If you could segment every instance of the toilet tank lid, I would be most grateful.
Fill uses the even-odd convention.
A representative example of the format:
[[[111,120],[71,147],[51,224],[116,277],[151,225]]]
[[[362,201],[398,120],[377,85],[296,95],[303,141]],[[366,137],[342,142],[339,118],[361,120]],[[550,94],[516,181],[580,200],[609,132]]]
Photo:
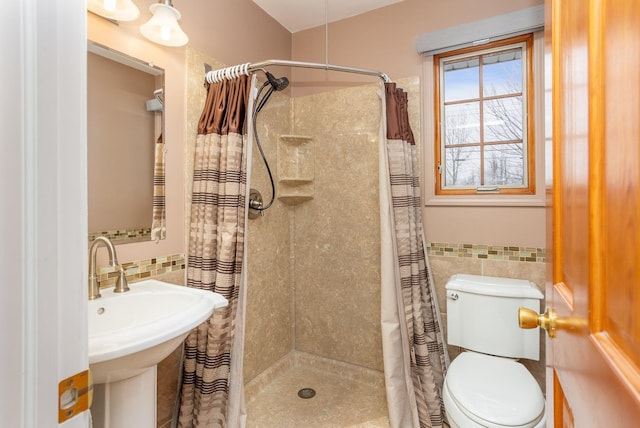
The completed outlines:
[[[542,293],[535,284],[528,280],[464,274],[457,274],[450,277],[446,285],[446,289],[475,294],[508,297],[530,298],[542,300],[544,297]]]

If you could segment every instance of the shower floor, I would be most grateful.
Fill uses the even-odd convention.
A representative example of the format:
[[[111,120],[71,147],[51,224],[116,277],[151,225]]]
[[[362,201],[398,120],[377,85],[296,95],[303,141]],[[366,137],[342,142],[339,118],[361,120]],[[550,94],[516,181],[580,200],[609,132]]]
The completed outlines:
[[[252,428],[389,428],[387,413],[383,374],[377,371],[293,351],[246,385],[247,427]],[[300,398],[297,393],[304,388],[312,388],[315,392],[315,397],[306,399]]]

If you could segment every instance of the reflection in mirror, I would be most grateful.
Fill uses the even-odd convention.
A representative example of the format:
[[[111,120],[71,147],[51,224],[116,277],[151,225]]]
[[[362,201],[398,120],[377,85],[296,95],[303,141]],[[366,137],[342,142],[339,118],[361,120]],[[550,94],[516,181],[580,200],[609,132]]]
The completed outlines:
[[[88,42],[87,77],[88,195],[88,211],[89,243],[97,236],[107,236],[115,244],[164,239],[166,233],[164,183],[164,144],[163,140],[164,120],[164,70],[92,42]]]

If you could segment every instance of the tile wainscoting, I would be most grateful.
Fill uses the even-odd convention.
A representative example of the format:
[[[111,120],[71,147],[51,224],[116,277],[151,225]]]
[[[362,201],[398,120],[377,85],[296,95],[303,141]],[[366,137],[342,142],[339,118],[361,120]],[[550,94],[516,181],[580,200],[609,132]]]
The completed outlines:
[[[124,263],[123,264],[128,282],[133,283],[140,280],[154,278],[167,273],[177,272],[178,274],[186,268],[186,258],[184,254],[172,255]],[[109,287],[114,286],[118,275],[116,268],[108,266],[104,266],[97,269],[99,287]],[[184,279],[179,284],[184,286]],[[174,281],[165,281],[169,283]]]
[[[489,260],[498,260],[528,262],[541,263],[545,263],[546,259],[546,250],[541,248],[504,246],[469,244],[433,243],[427,243],[427,253],[432,256],[460,257],[465,258],[473,258]]]
[[[427,243],[430,267],[433,274],[439,305],[442,313],[443,323],[446,328],[446,310],[445,285],[450,276],[459,273],[473,274],[525,279],[531,280],[544,292],[546,253],[544,249],[534,248],[469,244]],[[186,259],[184,253],[169,256],[137,261],[124,264],[128,280],[132,283],[141,279],[153,278],[180,285],[185,285]],[[181,350],[179,347],[172,355],[158,365],[158,427],[169,427],[175,401]],[[544,343],[544,335],[541,334],[541,362],[525,361],[524,363],[538,381],[544,391],[545,380]],[[105,267],[98,270],[101,287],[113,286],[115,282],[115,273],[113,268]],[[452,359],[459,354],[460,349],[456,347],[448,347]]]
[[[151,234],[151,228],[142,228],[138,229],[131,229],[113,230],[94,232],[89,232],[88,237],[88,242],[90,243],[98,237],[101,236],[105,237],[113,241],[123,240],[140,239],[145,239],[150,240]]]
[[[434,280],[438,302],[446,332],[446,298],[445,287],[448,280],[453,274],[471,274],[531,280],[544,294],[545,290],[546,262],[546,250],[539,248],[469,244],[427,243],[426,248],[429,257],[429,261]],[[545,388],[545,332],[541,332],[540,361],[522,361],[535,377],[544,392]],[[449,352],[452,359],[462,351],[458,347],[449,346]],[[541,302],[541,311],[545,303]]]

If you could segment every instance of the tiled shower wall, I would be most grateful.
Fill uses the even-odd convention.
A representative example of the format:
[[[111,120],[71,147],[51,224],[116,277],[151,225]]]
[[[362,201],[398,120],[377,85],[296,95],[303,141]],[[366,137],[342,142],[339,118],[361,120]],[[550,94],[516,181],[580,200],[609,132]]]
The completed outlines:
[[[292,129],[286,130],[284,101],[271,101],[259,117],[259,130],[265,150],[272,165],[278,164],[275,158],[278,135],[289,134],[312,137],[315,156],[313,199],[290,208],[279,202],[264,217],[249,223],[249,267],[250,287],[248,301],[245,364],[245,382],[250,380],[292,349],[382,371],[380,320],[380,275],[378,177],[378,136],[380,117],[379,85],[374,84],[296,98],[292,102]],[[530,279],[544,291],[545,257],[543,249],[463,244],[431,243],[428,247],[437,295],[446,326],[446,312],[444,286],[448,278],[456,272]],[[412,129],[419,142],[419,80],[413,77],[399,83],[409,94]],[[539,382],[544,383],[544,362],[529,364]],[[253,170],[254,178],[263,168],[254,149]],[[452,348],[451,352],[454,357],[459,350]]]
[[[245,380],[248,381],[266,369],[293,349],[290,271],[290,208],[277,201],[267,212],[265,216],[249,221],[246,238],[249,264],[247,272],[249,285],[247,304],[244,365]],[[186,239],[188,240],[194,149],[198,123],[206,97],[206,89],[203,85],[203,64],[209,64],[214,70],[226,66],[217,60],[191,48],[187,48],[187,134],[185,180]],[[290,98],[280,92],[274,92],[258,117],[257,126],[261,143],[272,170],[276,174],[276,151],[277,137],[290,132]],[[260,190],[266,204],[271,199],[271,190],[267,172],[255,144],[250,172],[251,187]]]
[[[316,355],[379,370],[382,366],[379,312],[380,304],[378,176],[378,132],[380,117],[379,85],[374,84],[292,99],[280,92],[275,92],[258,117],[257,126],[261,143],[277,182],[277,145],[279,135],[299,135],[313,137],[315,158],[313,199],[296,206],[288,206],[278,200],[262,217],[248,221],[248,286],[244,362],[245,383],[250,381],[294,349]],[[445,323],[444,283],[454,273],[470,273],[530,279],[542,288],[544,281],[544,252],[538,249],[517,249],[518,260],[513,260],[515,248],[461,244],[434,244],[429,246],[431,266]],[[207,63],[216,68],[224,65],[189,48],[187,52],[188,67],[187,114],[189,123],[185,185],[186,209],[190,206],[191,165],[197,124],[206,93],[202,85],[202,64]],[[254,144],[251,174],[252,187],[261,191],[267,202],[271,195],[269,180],[259,152]],[[409,94],[411,121],[414,133],[419,141],[419,79],[414,78],[399,82]]]
[[[245,381],[247,382],[269,367],[293,349],[293,319],[292,315],[293,291],[291,284],[291,230],[290,223],[293,212],[289,207],[276,200],[273,206],[266,211],[264,216],[249,220],[247,236],[248,242],[248,283],[244,367]],[[278,136],[288,134],[290,129],[290,98],[280,92],[274,92],[268,102],[257,117],[257,128],[261,144],[273,174],[277,175],[277,144]],[[254,143],[251,174],[251,187],[260,191],[265,205],[271,200],[271,187],[263,160]]]
[[[382,371],[380,320],[380,241],[378,181],[378,137],[380,122],[380,100],[377,94],[378,85],[367,85],[294,99],[294,130],[296,135],[307,135],[313,138],[315,158],[314,199],[296,206],[294,227],[295,331],[295,349],[305,352]]]

